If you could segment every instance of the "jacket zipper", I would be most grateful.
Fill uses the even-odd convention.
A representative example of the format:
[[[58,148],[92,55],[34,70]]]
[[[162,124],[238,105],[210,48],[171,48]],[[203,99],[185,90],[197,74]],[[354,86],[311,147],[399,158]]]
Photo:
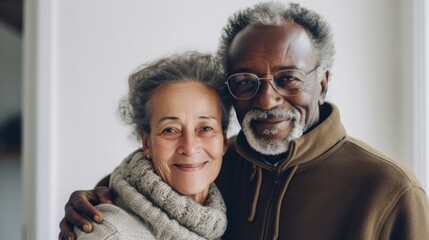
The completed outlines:
[[[280,176],[276,173],[275,172],[275,177],[273,181],[273,187],[272,192],[271,192],[269,201],[264,210],[264,217],[265,221],[262,222],[262,229],[257,239],[266,240],[271,238],[268,238],[272,235],[272,231],[269,230],[272,229],[274,223],[273,219],[273,215],[275,211],[274,204],[275,206],[276,201],[279,191],[279,184]]]

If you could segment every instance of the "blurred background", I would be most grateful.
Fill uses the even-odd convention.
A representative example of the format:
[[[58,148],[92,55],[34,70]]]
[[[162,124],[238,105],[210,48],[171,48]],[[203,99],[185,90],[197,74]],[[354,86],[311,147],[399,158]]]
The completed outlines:
[[[44,0],[0,0],[0,239],[56,239],[59,230],[58,224],[64,213],[63,207],[72,191],[79,189],[91,189],[103,177],[112,171],[129,152],[140,145],[129,136],[130,129],[121,122],[117,113],[118,100],[126,94],[127,78],[131,72],[143,63],[168,54],[189,50],[212,52],[216,50],[222,27],[233,12],[261,1],[247,0],[188,0],[176,1],[124,0],[119,2],[110,0],[82,0],[66,1]],[[406,163],[419,178],[425,189],[429,189],[428,174],[428,100],[426,96],[429,92],[425,71],[427,59],[427,7],[424,0],[356,0],[352,1],[332,0],[296,0],[301,4],[318,12],[332,25],[337,49],[336,60],[329,88],[328,99],[339,107],[343,123],[350,135],[365,141],[384,152]],[[230,136],[239,129],[236,124],[230,130]]]
[[[23,0],[0,0],[0,239],[7,239],[18,240],[23,239],[22,230],[22,207],[21,203],[22,179],[22,138],[22,84],[23,80],[22,76],[23,22]]]

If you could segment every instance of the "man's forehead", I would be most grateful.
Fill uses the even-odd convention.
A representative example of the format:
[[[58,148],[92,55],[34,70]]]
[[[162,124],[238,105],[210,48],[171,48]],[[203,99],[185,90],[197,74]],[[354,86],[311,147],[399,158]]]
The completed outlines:
[[[285,51],[278,51],[274,54],[267,54],[267,57],[261,57],[261,54],[256,54],[238,55],[230,59],[231,64],[229,65],[234,68],[229,70],[236,72],[253,72],[257,71],[257,69],[263,72],[269,69],[274,70],[280,70],[286,68],[284,67],[291,68],[302,68],[301,64],[299,64],[299,60],[296,55],[289,52],[287,55]]]
[[[240,65],[248,67],[260,64],[264,62],[276,63],[279,65],[300,65],[300,59],[304,59],[309,57],[314,58],[313,43],[307,31],[299,24],[292,22],[286,22],[279,26],[265,26],[249,25],[237,34],[232,43],[229,53],[229,63],[234,65],[234,69],[241,68]]]
[[[279,25],[272,25],[252,24],[246,26],[246,27],[241,30],[243,31],[248,30],[254,30],[263,32],[272,31],[277,31],[290,32],[294,30],[301,29],[305,30],[300,24],[290,21],[285,21],[285,22]]]

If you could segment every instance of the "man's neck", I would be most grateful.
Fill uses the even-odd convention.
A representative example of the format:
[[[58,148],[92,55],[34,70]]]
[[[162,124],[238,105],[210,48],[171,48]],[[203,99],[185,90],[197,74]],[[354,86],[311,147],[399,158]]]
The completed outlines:
[[[330,112],[331,111],[327,110],[327,106],[328,105],[324,104],[320,106],[319,107],[319,115],[315,122],[306,128],[308,129],[305,129],[304,135],[309,132],[313,129],[315,128],[329,116]]]
[[[272,164],[270,165],[276,166],[278,163],[286,158],[287,158],[288,152],[284,152],[284,153],[277,155],[264,155],[260,154],[262,159],[267,163]]]

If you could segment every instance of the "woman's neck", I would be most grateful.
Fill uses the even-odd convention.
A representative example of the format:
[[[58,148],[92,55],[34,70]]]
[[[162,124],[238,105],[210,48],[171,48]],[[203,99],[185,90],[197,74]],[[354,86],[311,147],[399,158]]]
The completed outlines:
[[[195,202],[201,204],[201,205],[205,205],[205,202],[208,196],[209,188],[207,188],[207,189],[201,192],[195,194],[187,195],[185,195]]]

